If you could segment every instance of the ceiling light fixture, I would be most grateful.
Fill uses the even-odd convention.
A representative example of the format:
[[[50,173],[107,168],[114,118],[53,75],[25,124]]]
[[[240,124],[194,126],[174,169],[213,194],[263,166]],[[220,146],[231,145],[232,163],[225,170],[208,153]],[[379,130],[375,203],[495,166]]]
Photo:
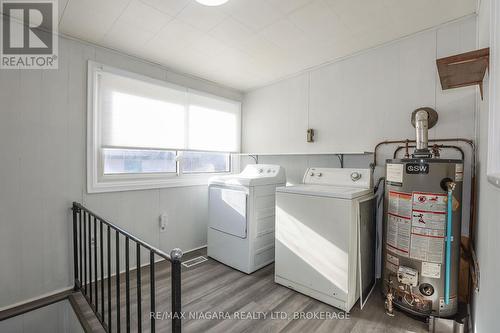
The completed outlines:
[[[199,3],[203,5],[210,6],[218,6],[222,5],[228,1],[229,0],[195,0]]]

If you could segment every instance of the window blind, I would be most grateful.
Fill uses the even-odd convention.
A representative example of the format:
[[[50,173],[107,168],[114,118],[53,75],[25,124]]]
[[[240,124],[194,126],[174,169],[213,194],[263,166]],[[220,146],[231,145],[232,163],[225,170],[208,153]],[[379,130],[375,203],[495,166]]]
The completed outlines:
[[[189,121],[188,149],[197,150],[206,150],[228,152],[234,152],[238,151],[239,145],[240,107],[240,103],[208,96],[198,92],[189,91],[188,102]]]
[[[234,152],[239,151],[240,103],[161,82],[155,83],[103,71],[99,71],[97,78],[97,101],[100,118],[101,147],[110,148],[165,149]]]
[[[156,84],[101,71],[98,75],[98,100],[101,118],[101,144],[106,147],[119,147],[156,149],[183,149],[186,145],[186,112],[185,107],[187,99],[185,90],[172,88],[166,85]]]

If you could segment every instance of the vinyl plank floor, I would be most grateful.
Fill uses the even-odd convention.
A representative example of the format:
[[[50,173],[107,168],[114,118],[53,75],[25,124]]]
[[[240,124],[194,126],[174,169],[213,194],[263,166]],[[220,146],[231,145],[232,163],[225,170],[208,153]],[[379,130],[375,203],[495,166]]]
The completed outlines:
[[[355,305],[347,317],[343,311],[282,286],[274,283],[274,264],[269,265],[250,275],[240,272],[209,258],[209,260],[190,268],[182,267],[182,306],[186,316],[182,323],[183,332],[230,332],[234,333],[267,332],[271,333],[286,332],[296,333],[309,332],[428,332],[426,323],[412,318],[397,310],[394,317],[386,316],[384,309],[384,302],[379,290],[375,290],[363,310],[359,310],[359,304]],[[170,263],[160,262],[155,265],[156,303],[156,311],[170,313]],[[142,312],[140,318],[144,332],[150,332],[150,303],[149,266],[141,269]],[[131,271],[130,276],[130,323],[132,332],[137,332],[138,317],[137,306],[136,271]],[[125,332],[126,324],[125,276],[120,276],[120,326]],[[114,277],[111,284],[112,308],[112,332],[116,331],[117,320],[116,285]],[[156,321],[156,332],[169,332],[171,324],[169,319]],[[295,313],[311,316],[328,314],[338,319],[313,318],[295,318]],[[206,250],[202,249],[185,255],[184,260],[206,254]],[[105,290],[104,296],[107,300],[107,280],[104,280]],[[89,309],[82,311],[89,317]],[[105,321],[110,320],[105,312]],[[100,327],[95,327],[95,331],[99,331]]]

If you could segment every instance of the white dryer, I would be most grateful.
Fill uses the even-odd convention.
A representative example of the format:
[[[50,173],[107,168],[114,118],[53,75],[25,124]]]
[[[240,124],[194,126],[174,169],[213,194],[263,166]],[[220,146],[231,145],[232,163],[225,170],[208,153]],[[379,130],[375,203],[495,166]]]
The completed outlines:
[[[281,166],[257,164],[247,166],[241,174],[222,176],[212,178],[209,183],[209,203],[208,246],[207,255],[225,264],[248,274],[274,261],[275,202],[275,190],[277,186],[284,186],[286,182],[285,170]]]
[[[349,311],[361,295],[363,300],[368,298],[375,283],[375,236],[376,231],[374,215],[375,202],[372,187],[371,171],[367,169],[311,168],[307,170],[301,185],[277,188],[276,199],[275,272],[275,282],[322,301],[345,311]]]

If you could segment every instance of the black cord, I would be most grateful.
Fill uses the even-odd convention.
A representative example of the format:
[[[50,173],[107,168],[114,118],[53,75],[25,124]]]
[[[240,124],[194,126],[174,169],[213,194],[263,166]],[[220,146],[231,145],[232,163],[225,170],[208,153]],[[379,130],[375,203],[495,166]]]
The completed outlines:
[[[375,195],[377,193],[379,188],[382,181],[385,181],[385,177],[380,177],[382,178],[379,178],[375,187],[374,186],[374,191]]]

